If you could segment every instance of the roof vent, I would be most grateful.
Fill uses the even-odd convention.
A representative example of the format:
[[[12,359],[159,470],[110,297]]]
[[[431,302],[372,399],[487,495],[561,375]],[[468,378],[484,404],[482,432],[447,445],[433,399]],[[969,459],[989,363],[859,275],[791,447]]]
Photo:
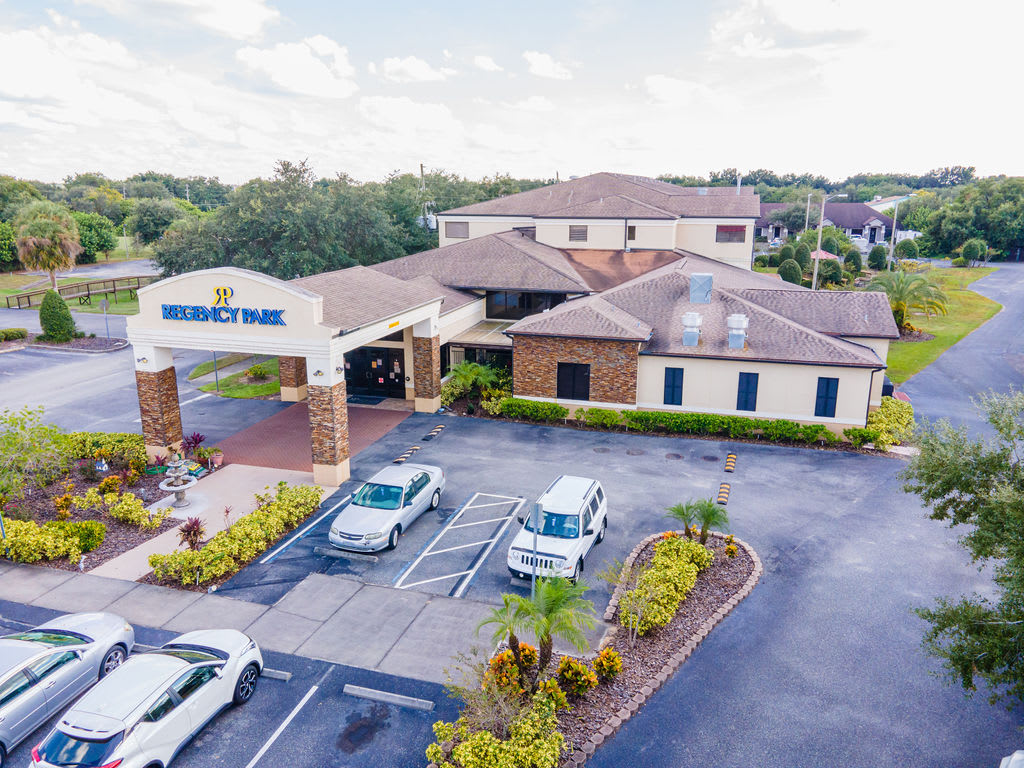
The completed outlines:
[[[713,277],[712,273],[695,273],[690,275],[689,284],[689,299],[691,304],[709,304],[711,300]]]
[[[705,187],[699,187],[697,190],[697,194],[700,195],[707,195],[709,190]]]
[[[683,322],[683,346],[689,347],[693,347],[697,346],[700,338],[702,321],[702,316],[699,312],[691,312],[684,313],[682,320]]]
[[[738,313],[729,315],[726,322],[728,330],[728,345],[730,349],[744,349],[746,345],[747,330],[749,323],[749,319],[747,315]]]

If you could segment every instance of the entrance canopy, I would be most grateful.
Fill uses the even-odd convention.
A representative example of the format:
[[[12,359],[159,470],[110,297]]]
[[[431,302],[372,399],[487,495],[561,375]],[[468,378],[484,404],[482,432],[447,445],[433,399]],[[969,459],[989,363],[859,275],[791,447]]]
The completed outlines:
[[[314,475],[318,482],[337,484],[348,478],[348,441],[345,387],[345,353],[411,327],[416,410],[433,411],[440,406],[440,367],[438,321],[443,295],[432,280],[402,280],[361,266],[289,281],[242,269],[227,267],[185,273],[139,289],[140,314],[127,319],[129,341],[133,344],[144,438],[152,456],[178,449],[182,436],[172,352],[174,348],[281,355],[282,399],[302,400],[308,395],[312,431]]]

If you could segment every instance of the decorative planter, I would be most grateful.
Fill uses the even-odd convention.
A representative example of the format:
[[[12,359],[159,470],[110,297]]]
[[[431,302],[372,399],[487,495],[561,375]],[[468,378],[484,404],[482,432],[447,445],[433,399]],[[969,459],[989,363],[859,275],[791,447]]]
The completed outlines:
[[[221,453],[217,453],[210,456],[210,460],[214,467],[220,467],[222,464],[225,456]]]
[[[146,466],[145,473],[151,475],[164,474],[167,470],[167,466],[152,466],[147,468]]]

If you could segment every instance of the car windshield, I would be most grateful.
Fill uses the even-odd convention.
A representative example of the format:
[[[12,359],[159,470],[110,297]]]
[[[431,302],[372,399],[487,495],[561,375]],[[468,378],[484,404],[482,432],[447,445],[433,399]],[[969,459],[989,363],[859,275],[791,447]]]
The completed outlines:
[[[105,739],[83,739],[71,736],[55,728],[38,747],[40,757],[48,763],[57,766],[80,766],[84,768],[105,765],[108,761],[107,759],[123,740],[123,731]]]
[[[577,538],[579,534],[579,519],[578,515],[561,514],[546,511],[542,513],[541,525],[538,531],[539,535],[563,538]],[[529,517],[527,517],[525,528],[529,531],[533,531]]]
[[[402,488],[398,486],[384,485],[369,482],[364,484],[354,496],[352,503],[359,506],[378,509],[393,510],[399,509],[402,498]]]
[[[33,630],[4,636],[4,639],[39,643],[51,647],[78,645],[92,641],[83,635],[59,630]]]
[[[193,646],[183,645],[169,645],[147,652],[153,654],[157,654],[171,656],[178,658],[190,664],[204,662],[223,660],[228,658],[227,654],[218,655],[211,649],[207,649]]]

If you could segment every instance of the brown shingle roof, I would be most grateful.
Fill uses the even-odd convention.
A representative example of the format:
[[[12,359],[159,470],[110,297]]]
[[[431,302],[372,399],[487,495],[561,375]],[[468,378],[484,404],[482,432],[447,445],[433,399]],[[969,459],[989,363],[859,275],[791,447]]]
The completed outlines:
[[[818,291],[778,289],[774,290],[745,290],[737,292],[741,297],[827,335],[898,339],[899,335],[887,298],[883,293],[868,291]]]
[[[886,229],[891,229],[893,225],[892,219],[875,210],[865,203],[849,203],[827,202],[825,205],[824,218],[840,228],[849,228],[854,229],[863,228],[871,219],[876,219],[882,222]],[[789,208],[795,203],[761,203],[759,216],[756,223],[758,227],[769,226],[771,213]],[[811,205],[811,225],[816,227],[820,211],[820,201],[817,206]]]
[[[350,331],[441,298],[444,294],[435,286],[404,281],[362,266],[355,266],[349,268],[296,279],[288,282],[323,297],[323,324],[343,331]]]
[[[632,250],[628,252],[620,250],[576,249],[563,249],[562,252],[571,264],[593,291],[602,291],[615,287],[657,268],[679,260],[682,256],[680,252],[663,250]]]
[[[755,218],[760,214],[759,198],[751,188],[743,188],[739,195],[734,188],[706,188],[682,187],[646,177],[600,172],[576,179],[446,211],[442,215],[474,215],[538,217],[566,214],[559,213],[576,206],[598,202],[603,198],[624,197],[645,205],[654,207],[676,217],[730,217]],[[622,218],[622,213],[608,216]]]
[[[530,316],[516,323],[513,327],[516,333],[527,335],[578,337],[635,341],[639,342],[650,338],[651,326],[601,298],[595,296],[589,298],[586,302],[568,301],[546,312]]]
[[[518,232],[505,232],[471,239],[450,245],[374,265],[370,269],[406,280],[428,274],[439,282],[453,288],[507,290],[547,291],[573,293],[587,293],[591,290],[559,249],[541,244]]]
[[[537,216],[537,218],[621,218],[644,219],[673,219],[678,218],[675,214],[653,205],[648,204],[624,195],[616,195],[608,197],[604,197]]]

